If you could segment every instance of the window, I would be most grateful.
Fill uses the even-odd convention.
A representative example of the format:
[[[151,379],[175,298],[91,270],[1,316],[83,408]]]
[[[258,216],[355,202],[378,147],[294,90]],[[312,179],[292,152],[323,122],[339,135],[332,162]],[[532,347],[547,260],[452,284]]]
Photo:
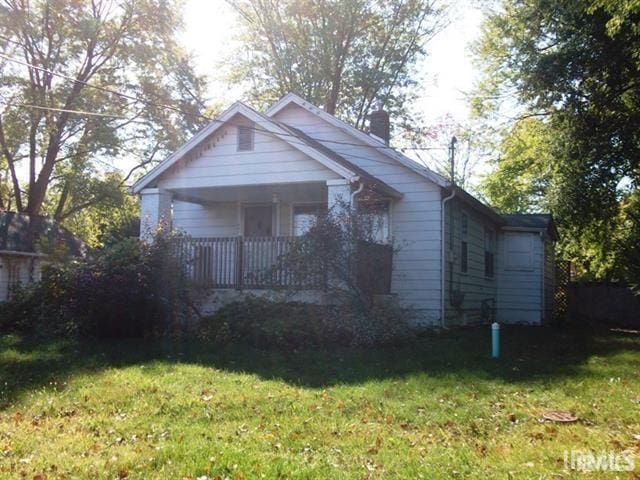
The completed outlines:
[[[468,270],[468,245],[467,241],[468,227],[468,217],[465,212],[461,212],[460,217],[460,234],[461,238],[460,249],[460,257],[461,261],[460,266],[460,271],[465,274]]]
[[[359,212],[362,216],[364,227],[371,238],[369,239],[376,243],[385,243],[389,241],[390,237],[390,230],[389,201],[363,201],[358,203],[358,208]]]
[[[246,237],[271,237],[275,226],[274,223],[274,209],[273,205],[256,205],[252,206],[244,206],[244,226],[243,235]]]
[[[468,232],[468,217],[466,213],[462,213],[461,216],[461,234],[462,236],[466,236]]]
[[[485,242],[485,260],[484,264],[485,268],[485,277],[494,277],[495,249],[495,235],[493,231],[489,230],[485,230],[485,234],[484,238]]]
[[[468,269],[468,245],[466,241],[462,241],[461,244],[461,265],[460,269],[462,273],[466,273]]]
[[[506,232],[503,237],[504,241],[504,259],[505,269],[518,271],[529,271],[533,269],[533,243],[534,235],[527,232]]]
[[[7,296],[7,299],[9,299],[13,293],[14,290],[20,285],[21,281],[21,275],[20,260],[13,260],[8,262]]]
[[[325,208],[323,205],[316,204],[314,205],[297,205],[293,207],[293,236],[301,236],[308,232],[310,228],[314,225],[318,216]]]
[[[254,130],[252,126],[248,125],[239,125],[237,128],[237,136],[238,140],[237,147],[237,151],[252,151],[254,147]]]

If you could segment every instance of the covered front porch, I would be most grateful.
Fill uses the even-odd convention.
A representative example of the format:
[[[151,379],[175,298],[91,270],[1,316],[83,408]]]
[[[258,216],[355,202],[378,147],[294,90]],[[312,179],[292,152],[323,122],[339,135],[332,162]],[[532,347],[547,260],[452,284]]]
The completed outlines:
[[[321,182],[249,185],[222,187],[146,189],[141,192],[142,224],[142,236],[149,238],[154,230],[163,222],[188,235],[179,244],[179,252],[192,279],[199,284],[216,289],[271,289],[294,288],[302,290],[326,289],[327,276],[320,274],[303,278],[278,266],[278,260],[291,249],[297,238],[306,232],[316,216],[322,211],[348,208],[360,201],[374,197],[387,203],[391,200],[365,184],[353,185],[344,179],[334,179]],[[380,250],[380,264],[388,265],[389,279],[386,284],[390,286],[391,248]],[[387,210],[383,223],[386,230],[381,236],[388,237],[389,219]]]

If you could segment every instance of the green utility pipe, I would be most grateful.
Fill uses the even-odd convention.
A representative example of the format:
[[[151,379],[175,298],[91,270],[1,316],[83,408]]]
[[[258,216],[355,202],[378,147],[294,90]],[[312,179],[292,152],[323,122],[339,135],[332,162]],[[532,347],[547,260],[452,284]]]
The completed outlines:
[[[491,326],[492,350],[492,358],[499,358],[500,354],[500,327],[499,323],[495,322]]]

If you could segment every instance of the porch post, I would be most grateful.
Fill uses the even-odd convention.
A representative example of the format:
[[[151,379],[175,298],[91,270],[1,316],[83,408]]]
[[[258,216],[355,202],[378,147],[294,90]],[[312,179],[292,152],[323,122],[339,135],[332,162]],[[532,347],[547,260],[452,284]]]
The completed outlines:
[[[351,189],[350,182],[345,179],[326,180],[328,195],[328,210],[338,213],[338,209],[350,208],[351,200]]]
[[[166,190],[155,188],[149,188],[141,191],[140,196],[141,221],[140,228],[140,239],[147,241],[152,240],[154,232],[165,222],[171,227],[171,213],[172,197],[171,193]]]

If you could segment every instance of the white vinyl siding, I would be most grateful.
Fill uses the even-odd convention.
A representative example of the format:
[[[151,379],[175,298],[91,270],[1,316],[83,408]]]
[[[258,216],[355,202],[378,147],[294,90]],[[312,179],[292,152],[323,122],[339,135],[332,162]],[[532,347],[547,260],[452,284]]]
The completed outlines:
[[[475,211],[464,208],[460,201],[455,198],[446,204],[445,217],[445,247],[446,251],[445,286],[446,325],[472,324],[490,320],[490,312],[486,308],[495,307],[497,300],[497,271],[492,278],[485,275],[485,253],[487,246],[494,248],[487,244],[487,232],[494,232],[494,225],[484,216]],[[462,245],[465,241],[467,253],[466,272],[462,268]],[[452,299],[456,300],[462,298],[460,305],[452,305]],[[494,270],[496,265],[498,253],[494,253]]]
[[[358,140],[301,107],[291,105],[278,112],[275,119],[296,127],[318,140],[347,159],[402,193],[404,197],[393,202],[391,209],[391,234],[399,249],[394,255],[393,273],[391,290],[399,296],[401,303],[412,306],[419,314],[421,322],[437,324],[440,314],[440,212],[441,190],[438,186],[375,149],[364,145],[360,146]]]
[[[158,182],[158,187],[168,189],[211,188],[229,186],[315,182],[323,182],[341,177],[315,160],[310,158],[281,139],[261,132],[255,132],[253,151],[238,151],[237,129],[231,126],[216,133],[214,137],[204,142],[203,149],[196,149],[195,158],[189,161],[183,161],[163,175]]]
[[[173,226],[177,229],[182,230],[193,237],[219,237],[236,236],[240,234],[240,226],[239,222],[240,218],[237,202],[207,204],[206,206],[192,203],[178,201],[174,201],[173,210]]]

